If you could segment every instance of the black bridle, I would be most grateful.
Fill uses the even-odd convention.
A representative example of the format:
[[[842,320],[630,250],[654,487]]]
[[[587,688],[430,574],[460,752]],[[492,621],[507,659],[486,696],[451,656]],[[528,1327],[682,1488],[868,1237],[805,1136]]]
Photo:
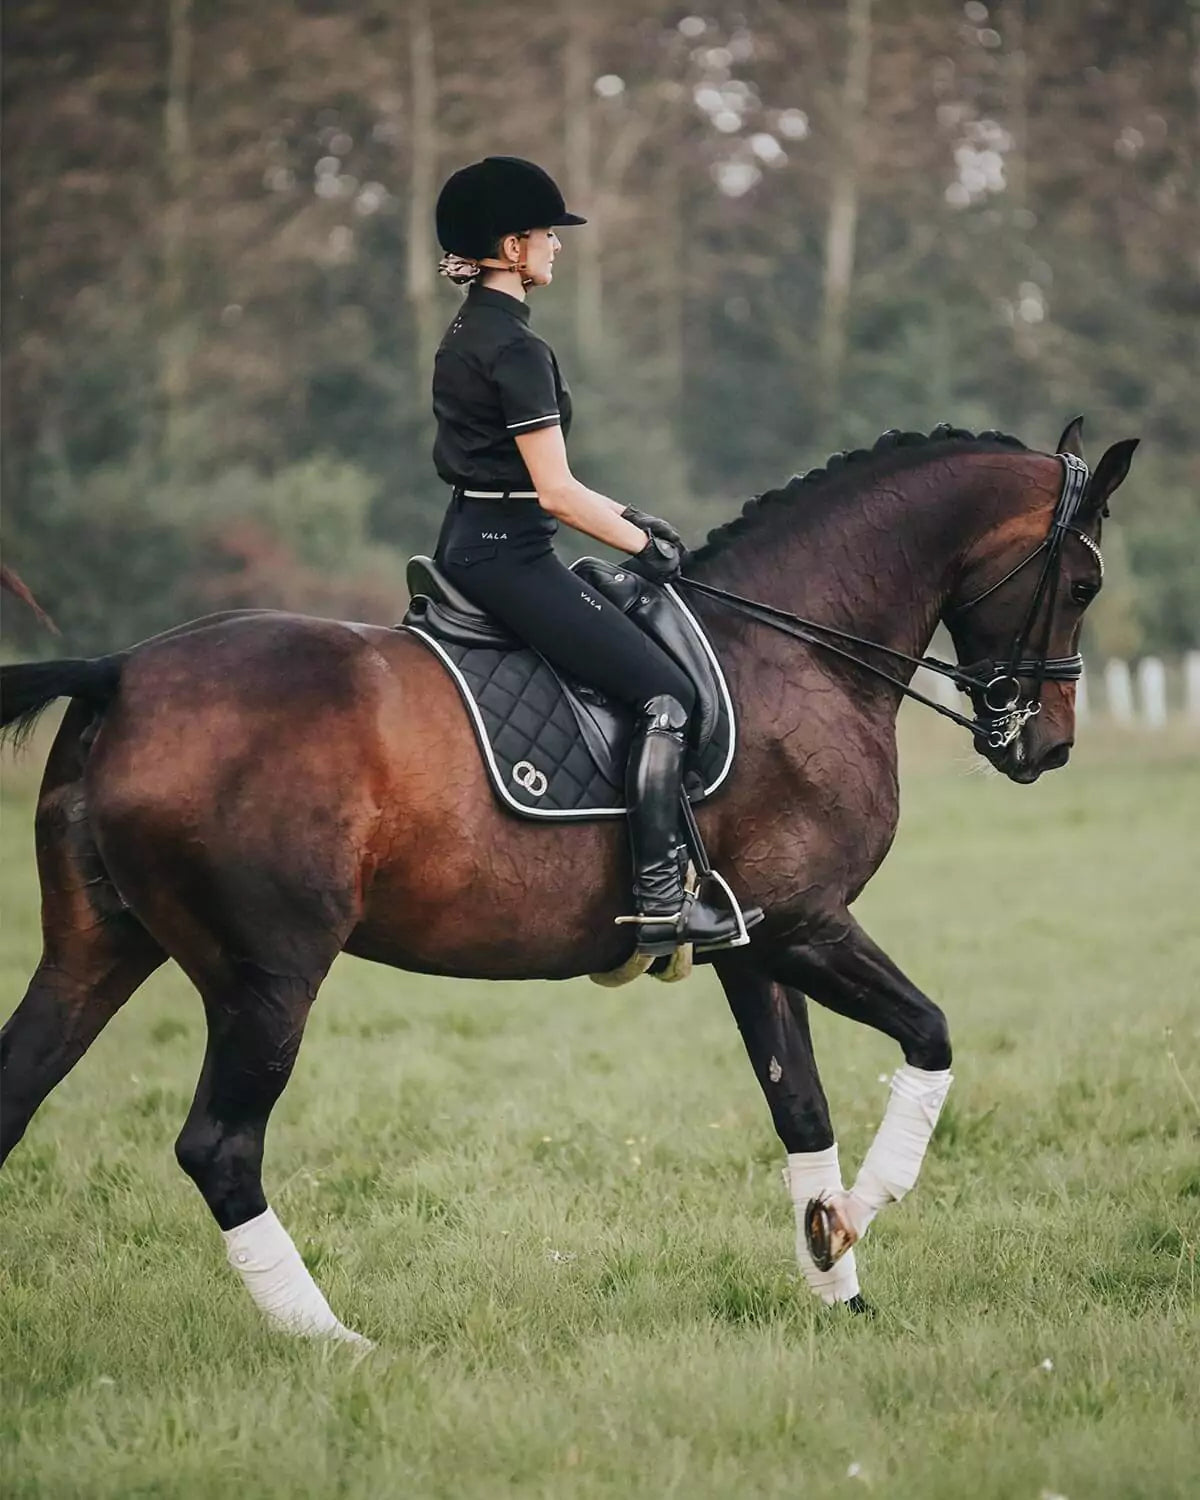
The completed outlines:
[[[1088,484],[1089,472],[1083,460],[1066,453],[1058,455],[1064,467],[1063,484],[1046,539],[999,579],[951,613],[961,617],[1006,584],[1039,556],[1043,559],[1036,587],[1006,662],[985,659],[963,667],[928,656],[916,657],[831,626],[813,621],[682,575],[673,582],[720,602],[734,612],[853,663],[985,740],[991,749],[1004,749],[1017,737],[1026,722],[1040,712],[1041,688],[1046,681],[1078,681],[1084,668],[1081,654],[1052,659],[1048,654],[1066,536],[1073,533],[1094,553],[1104,571],[1098,545],[1074,523]],[[890,672],[857,654],[865,649],[918,668],[922,666],[951,680],[963,692],[977,695],[981,709],[973,720],[933,700]],[[1048,601],[1037,654],[1026,655],[1039,613]],[[1033,692],[1023,695],[1021,678],[1033,680]]]

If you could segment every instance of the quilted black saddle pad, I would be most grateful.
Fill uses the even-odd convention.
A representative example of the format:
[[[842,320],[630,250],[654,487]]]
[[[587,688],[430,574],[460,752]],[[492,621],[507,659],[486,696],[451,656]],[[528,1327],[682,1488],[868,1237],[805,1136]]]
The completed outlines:
[[[624,815],[623,779],[632,728],[632,711],[592,689],[561,677],[536,651],[498,639],[488,644],[486,623],[477,642],[469,630],[442,629],[444,602],[416,595],[403,624],[443,661],[467,707],[493,788],[504,805],[522,816],[543,819],[592,819]],[[674,616],[666,638],[650,630],[678,661],[688,670],[703,660],[704,697],[710,707],[706,743],[690,755],[686,779],[689,798],[696,803],[715,792],[727,777],[733,761],[736,732],[732,702],[720,666],[699,623],[676,592],[669,588],[654,592],[670,599],[654,601]],[[577,567],[590,585],[614,597],[627,576],[608,564],[585,558]]]

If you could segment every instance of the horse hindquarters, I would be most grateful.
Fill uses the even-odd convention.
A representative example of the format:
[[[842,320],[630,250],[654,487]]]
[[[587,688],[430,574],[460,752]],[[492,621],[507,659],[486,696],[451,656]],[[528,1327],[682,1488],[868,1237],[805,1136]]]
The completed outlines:
[[[77,702],[68,710],[51,752],[36,813],[36,851],[42,895],[43,955],[23,999],[0,1033],[0,1162],[23,1136],[34,1111],[81,1057],[115,1013],[151,973],[165,961],[166,954],[123,903],[102,862],[87,814],[81,780],[84,752],[79,738],[92,713]]]
[[[347,799],[346,767],[355,763],[361,724],[354,714],[328,713],[326,723],[298,724],[286,735],[275,720],[277,693],[269,697],[240,682],[214,686],[202,708],[190,708],[159,689],[176,656],[192,651],[194,643],[180,638],[143,668],[135,657],[89,762],[86,784],[97,841],[109,869],[139,921],[196,986],[204,1005],[208,1045],[192,1105],[176,1143],[177,1161],[199,1190],[223,1235],[229,1261],[273,1326],[295,1333],[357,1339],[333,1314],[268,1203],[263,1184],[265,1139],[271,1112],[289,1081],[313,1001],[330,965],[361,916],[361,851],[374,814],[367,798]],[[242,717],[235,727],[228,720],[234,708]]]

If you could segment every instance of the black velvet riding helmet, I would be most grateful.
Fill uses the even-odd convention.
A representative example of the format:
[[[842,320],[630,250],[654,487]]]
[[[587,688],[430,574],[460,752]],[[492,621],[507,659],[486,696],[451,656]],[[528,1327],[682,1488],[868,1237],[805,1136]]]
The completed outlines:
[[[535,228],[585,224],[587,219],[567,211],[562,193],[548,173],[532,162],[514,156],[492,156],[456,171],[443,186],[436,207],[436,228],[441,247],[449,253],[473,259],[491,256],[502,236]]]

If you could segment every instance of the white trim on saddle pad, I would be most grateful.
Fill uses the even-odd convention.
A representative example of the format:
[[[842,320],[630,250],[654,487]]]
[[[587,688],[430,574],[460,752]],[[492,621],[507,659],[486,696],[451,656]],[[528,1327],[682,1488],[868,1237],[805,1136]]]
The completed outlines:
[[[467,708],[493,787],[504,802],[522,817],[550,820],[582,820],[623,817],[626,813],[625,805],[576,809],[541,809],[519,801],[510,793],[495,757],[489,736],[472,689],[455,662],[438,640],[419,627],[411,624],[401,627],[420,638],[438,657],[451,675]],[[665,589],[695,632],[712,666],[722,704],[729,726],[729,743],[724,763],[711,783],[703,789],[703,798],[711,796],[726,780],[735,756],[737,733],[733,702],[718,659],[698,621],[675,589],[668,584]],[[748,941],[743,928],[741,940]]]

